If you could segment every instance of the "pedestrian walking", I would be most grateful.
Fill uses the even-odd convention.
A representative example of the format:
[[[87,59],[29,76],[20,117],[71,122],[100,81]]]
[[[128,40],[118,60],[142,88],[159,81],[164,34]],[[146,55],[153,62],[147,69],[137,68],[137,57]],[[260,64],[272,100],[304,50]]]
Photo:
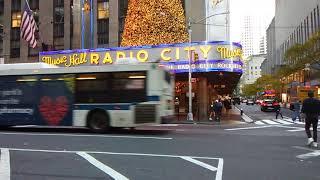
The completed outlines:
[[[318,120],[320,112],[320,101],[314,98],[314,92],[309,90],[308,95],[309,98],[308,98],[303,101],[301,112],[305,114],[306,117],[305,122],[305,131],[307,135],[308,139],[307,140],[307,145],[314,147],[318,147],[317,138],[317,132]],[[313,130],[313,137],[311,134],[310,128],[312,124]]]
[[[216,100],[215,104],[214,105],[215,120],[215,121],[220,122],[221,118],[223,105],[222,104],[220,100]]]
[[[300,122],[302,121],[300,113],[301,113],[301,100],[300,102],[297,98],[292,104],[292,107],[290,108],[293,112],[292,120],[295,124],[295,122],[298,117],[299,122]]]
[[[215,103],[214,100],[211,104],[209,110],[210,108],[210,112],[209,119],[211,122],[213,119],[211,118],[215,115],[214,112],[214,105]]]
[[[226,114],[228,114],[230,109],[232,108],[231,105],[231,104],[230,100],[226,97],[223,102],[223,106],[224,106],[226,110]]]
[[[278,119],[279,114],[283,120],[283,115],[282,115],[280,103],[278,103],[277,99],[276,101],[274,102],[279,104],[277,105],[275,106],[276,114],[276,119]]]

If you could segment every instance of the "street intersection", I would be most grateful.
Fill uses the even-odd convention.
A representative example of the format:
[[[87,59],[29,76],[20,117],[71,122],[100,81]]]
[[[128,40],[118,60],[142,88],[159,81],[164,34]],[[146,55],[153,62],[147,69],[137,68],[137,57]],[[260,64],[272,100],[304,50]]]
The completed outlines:
[[[83,179],[117,179],[121,180],[134,179],[142,180],[157,179],[177,179],[204,180],[209,179],[222,180],[272,180],[282,179],[299,180],[303,179],[314,180],[320,180],[320,174],[318,170],[320,166],[320,150],[311,148],[305,145],[306,139],[303,129],[303,124],[269,124],[261,125],[253,123],[245,123],[237,122],[217,125],[189,124],[172,124],[140,127],[136,130],[120,130],[112,131],[106,134],[94,134],[84,129],[74,129],[62,128],[54,129],[24,128],[0,129],[1,150],[0,169],[0,179],[25,180],[52,179],[56,180]],[[261,120],[269,118],[267,113]],[[254,118],[247,110],[246,114]]]

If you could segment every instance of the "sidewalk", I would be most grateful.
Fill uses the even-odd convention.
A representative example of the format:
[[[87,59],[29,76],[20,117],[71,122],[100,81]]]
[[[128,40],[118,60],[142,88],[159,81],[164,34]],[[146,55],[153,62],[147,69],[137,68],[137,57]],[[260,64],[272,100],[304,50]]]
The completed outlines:
[[[232,109],[229,110],[228,115],[225,110],[224,108],[223,110],[221,120],[220,122],[212,121],[211,121],[208,119],[199,120],[195,118],[194,121],[187,121],[187,114],[180,114],[179,117],[177,115],[175,120],[165,123],[168,124],[195,124],[193,123],[200,124],[212,125],[231,124],[236,122],[234,121],[240,122],[242,119],[239,110],[237,110],[233,105]]]

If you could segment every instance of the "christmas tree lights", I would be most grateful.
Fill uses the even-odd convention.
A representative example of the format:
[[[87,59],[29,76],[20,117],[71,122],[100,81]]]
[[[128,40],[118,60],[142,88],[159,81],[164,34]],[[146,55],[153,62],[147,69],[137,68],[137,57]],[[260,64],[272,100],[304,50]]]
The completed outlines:
[[[149,45],[153,45],[175,43],[188,42],[188,33],[187,33],[185,17],[183,8],[180,0],[129,0],[128,10],[125,22],[124,31],[122,37],[121,46],[132,46]]]

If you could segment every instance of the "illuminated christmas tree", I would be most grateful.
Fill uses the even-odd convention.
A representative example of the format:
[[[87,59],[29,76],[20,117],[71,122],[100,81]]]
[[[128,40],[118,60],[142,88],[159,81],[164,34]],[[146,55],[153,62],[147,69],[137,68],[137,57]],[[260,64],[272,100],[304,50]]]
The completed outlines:
[[[152,45],[187,42],[188,40],[188,34],[186,28],[186,24],[184,12],[181,2],[181,0],[129,0],[128,10],[125,22],[124,30],[122,38],[121,46],[129,46]]]

